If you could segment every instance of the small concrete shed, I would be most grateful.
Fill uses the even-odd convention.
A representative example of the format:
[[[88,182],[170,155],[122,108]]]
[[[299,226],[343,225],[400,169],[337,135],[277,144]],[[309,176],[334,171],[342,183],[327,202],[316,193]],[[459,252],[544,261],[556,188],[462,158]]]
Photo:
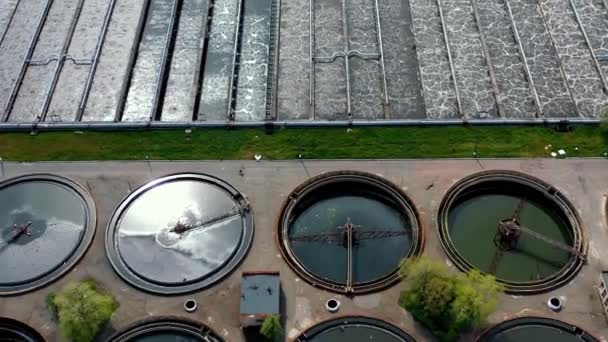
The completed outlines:
[[[245,272],[242,274],[241,287],[240,312],[240,320],[242,328],[261,326],[265,318],[270,315],[280,315],[280,276],[279,272],[273,272],[263,271],[261,272]]]

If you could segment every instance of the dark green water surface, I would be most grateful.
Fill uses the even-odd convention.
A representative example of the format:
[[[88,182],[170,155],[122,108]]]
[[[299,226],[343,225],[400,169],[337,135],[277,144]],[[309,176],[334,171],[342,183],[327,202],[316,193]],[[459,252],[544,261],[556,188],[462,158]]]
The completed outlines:
[[[402,338],[386,330],[376,327],[366,325],[354,324],[349,325],[345,325],[338,327],[332,327],[320,333],[308,341],[313,342],[371,342],[369,341],[378,342],[399,342],[404,341]]]
[[[558,328],[540,324],[536,325],[524,325],[512,328],[488,337],[481,339],[480,342],[562,342],[578,342],[585,341],[579,337],[579,336]]]
[[[493,189],[483,189],[461,196],[450,209],[448,220],[449,233],[453,244],[461,255],[471,264],[484,272],[489,272],[491,263],[498,249],[493,242],[499,221],[511,217],[521,198],[525,201],[519,221],[521,225],[555,241],[572,246],[572,236],[567,220],[556,204],[543,198],[541,194],[526,193],[505,187],[499,190]],[[515,249],[505,252],[498,262],[495,274],[497,278],[512,282],[523,282],[540,280],[555,274],[567,263],[571,256],[569,252],[555,247],[544,241],[522,233]]]
[[[373,239],[360,240],[353,248],[353,283],[360,283],[374,281],[394,271],[398,266],[399,261],[408,254],[412,245],[411,223],[408,217],[392,206],[378,199],[361,196],[335,196],[322,199],[313,203],[302,210],[289,227],[288,236],[293,237],[321,234],[336,233],[341,231],[340,227],[346,224],[349,219],[361,231],[402,231],[403,235]],[[299,261],[310,271],[322,278],[339,283],[346,283],[347,273],[347,249],[340,243],[334,243],[291,241],[290,246]]]
[[[139,336],[130,341],[137,342],[198,342],[203,340],[197,337],[195,337],[189,334],[184,334],[176,332],[159,332],[157,333],[153,333],[145,335]]]

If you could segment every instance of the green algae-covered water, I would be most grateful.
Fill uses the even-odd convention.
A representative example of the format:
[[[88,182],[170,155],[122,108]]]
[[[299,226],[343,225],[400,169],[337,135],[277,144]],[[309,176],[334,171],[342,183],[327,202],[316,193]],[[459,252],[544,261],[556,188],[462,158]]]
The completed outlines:
[[[559,272],[566,264],[571,257],[570,252],[556,247],[547,242],[525,233],[521,234],[514,249],[506,251],[500,256],[496,256],[497,248],[494,241],[499,221],[513,216],[521,200],[523,203],[518,221],[520,225],[559,243],[571,246],[573,239],[567,219],[557,205],[532,189],[526,189],[516,184],[512,186],[503,184],[499,186],[489,186],[472,190],[460,196],[449,209],[448,224],[450,237],[455,248],[470,264],[484,272],[493,273],[499,279],[510,282],[525,282],[542,280]],[[491,265],[494,258],[498,258],[493,271]]]

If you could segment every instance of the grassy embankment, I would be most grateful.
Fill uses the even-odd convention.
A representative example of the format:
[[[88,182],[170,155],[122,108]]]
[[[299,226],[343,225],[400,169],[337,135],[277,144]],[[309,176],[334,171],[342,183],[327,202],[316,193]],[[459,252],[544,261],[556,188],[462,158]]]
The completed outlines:
[[[280,129],[269,135],[260,129],[197,129],[188,134],[184,130],[175,131],[71,132],[46,132],[33,136],[26,133],[14,133],[0,134],[0,157],[4,160],[22,161],[43,160],[132,160],[145,159],[146,154],[150,159],[183,160],[250,159],[258,152],[266,159],[295,159],[301,151],[303,158],[311,159],[358,158],[451,158],[472,157],[475,150],[478,158],[503,157],[550,157],[550,152],[559,149],[566,149],[568,157],[599,157],[608,151],[608,130],[588,126],[575,128],[573,132],[559,133],[552,128],[536,126],[469,127],[455,126],[448,127],[354,128],[350,131],[344,128],[326,129]]]

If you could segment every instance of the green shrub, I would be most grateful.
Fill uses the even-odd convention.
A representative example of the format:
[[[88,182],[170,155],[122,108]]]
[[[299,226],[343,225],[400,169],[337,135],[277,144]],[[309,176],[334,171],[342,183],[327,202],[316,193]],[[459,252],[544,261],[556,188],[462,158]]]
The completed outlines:
[[[452,275],[444,264],[424,258],[403,260],[400,266],[400,274],[408,279],[408,284],[400,294],[399,305],[407,310],[420,322],[424,325],[441,341],[456,341],[462,332],[473,327],[478,327],[484,323],[488,315],[494,311],[498,303],[498,295],[503,289],[491,275],[484,275],[476,270],[456,275]]]
[[[279,315],[271,315],[266,317],[260,329],[260,333],[266,338],[271,341],[278,340],[282,334],[282,329]]]
[[[55,297],[56,297],[55,293],[49,293],[46,298],[46,300],[47,308],[54,314],[56,314],[57,310],[57,308],[54,302]]]
[[[66,285],[60,292],[47,296],[47,303],[50,307],[55,309],[58,316],[60,329],[63,335],[71,341],[80,342],[86,342],[93,341],[95,337],[101,328],[110,318],[119,305],[111,295],[103,293],[99,291],[95,282],[90,279],[79,282],[73,282]]]

